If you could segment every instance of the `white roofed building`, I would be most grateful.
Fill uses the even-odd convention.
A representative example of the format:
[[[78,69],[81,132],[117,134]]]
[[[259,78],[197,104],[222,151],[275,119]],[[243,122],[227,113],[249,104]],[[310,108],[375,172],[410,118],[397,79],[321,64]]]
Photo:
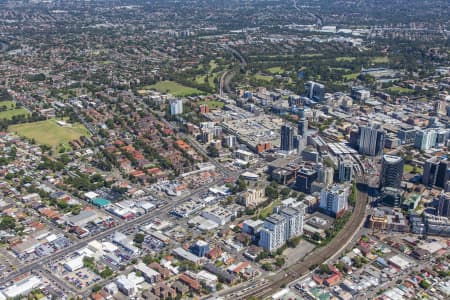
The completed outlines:
[[[19,296],[24,296],[26,295],[33,290],[39,287],[42,283],[41,279],[33,275],[19,281],[5,289],[1,292],[8,298],[15,298]]]

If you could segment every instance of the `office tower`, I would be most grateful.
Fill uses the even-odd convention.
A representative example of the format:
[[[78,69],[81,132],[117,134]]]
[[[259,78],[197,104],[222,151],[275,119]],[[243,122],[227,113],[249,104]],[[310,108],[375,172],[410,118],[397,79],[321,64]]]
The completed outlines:
[[[351,97],[356,100],[362,101],[366,100],[370,98],[370,91],[365,89],[362,87],[352,87],[351,92]]]
[[[440,195],[438,202],[437,211],[437,215],[439,216],[450,217],[450,193],[447,192]]]
[[[170,100],[170,114],[173,115],[178,115],[183,113],[183,104],[181,99]]]
[[[296,182],[296,187],[300,192],[307,193],[307,194],[311,193],[311,186],[312,184],[318,177],[317,171],[310,169],[303,168],[297,173]]]
[[[308,130],[308,121],[304,114],[304,110],[302,107],[299,111],[298,131],[298,134],[305,137]]]
[[[439,100],[435,102],[434,107],[435,113],[438,115],[446,115],[447,110],[447,106],[446,101]]]
[[[290,95],[288,98],[288,102],[290,107],[296,106],[297,107],[303,105],[303,102],[301,97],[297,95]]]
[[[430,148],[434,147],[436,143],[436,139],[437,135],[435,130],[433,129],[424,129],[426,130],[417,131],[415,136],[414,147],[421,150],[429,150]]]
[[[384,148],[384,140],[386,135],[383,129],[379,127],[371,126],[360,126],[359,129],[359,153],[363,155],[376,156],[381,154]]]
[[[307,97],[312,100],[320,102],[324,101],[324,97],[325,89],[324,85],[312,81],[308,81],[305,85],[306,97]]]
[[[294,149],[296,149],[298,154],[301,154],[305,148],[306,144],[306,140],[303,136],[299,135],[295,135],[297,136],[294,136],[294,146],[293,144]]]
[[[352,181],[353,179],[353,164],[351,160],[345,159],[340,159],[339,162],[339,173],[338,171],[339,177],[338,175],[340,183],[341,182],[345,182]]]
[[[438,130],[436,133],[436,146],[441,146],[446,144],[448,139],[449,134],[448,130]]]
[[[394,207],[399,207],[401,206],[404,192],[400,189],[391,187],[384,187],[383,190],[382,194],[381,199],[382,204],[387,206]]]
[[[303,136],[307,136],[306,135],[308,131],[308,120],[305,118],[299,120],[297,126],[298,124],[298,134]]]
[[[313,165],[313,169],[317,172],[317,178],[318,182],[322,183],[326,186],[333,185],[334,169],[330,167],[326,167],[323,163],[317,163]]]
[[[345,211],[348,207],[349,188],[341,185],[335,185],[323,190],[320,195],[320,202],[319,207],[325,211],[325,212],[337,217],[341,216]]]
[[[450,177],[450,171],[449,164],[448,160],[437,157],[432,157],[425,162],[424,166],[424,170],[422,178],[422,183],[427,186],[435,186],[445,188]]]
[[[293,150],[294,146],[293,145],[293,141],[294,131],[292,127],[287,125],[282,125],[281,130],[281,135],[280,150],[289,152],[289,151]]]
[[[432,116],[433,117],[429,117],[428,122],[427,128],[437,129],[443,126],[444,125],[440,122],[439,118]]]
[[[426,161],[424,165],[424,169],[422,177],[422,183],[427,186],[431,186],[435,185],[439,166],[441,159],[438,157],[432,157]]]
[[[382,162],[382,167],[380,181],[380,188],[390,187],[395,188],[400,188],[401,183],[403,175],[403,170],[404,162],[403,158],[396,156],[387,155],[383,155]]]
[[[209,244],[206,242],[202,240],[199,240],[189,248],[190,252],[200,257],[204,257],[209,250]]]
[[[398,130],[397,135],[397,136],[400,140],[401,144],[409,144],[414,143],[415,139],[415,136],[417,131],[414,127],[410,126],[403,126]]]
[[[282,246],[285,242],[286,232],[286,218],[285,218],[279,214],[272,214],[271,216],[267,217],[264,223],[263,227],[260,232],[260,236],[259,245],[268,251],[272,251],[277,249]]]
[[[304,148],[302,154],[302,159],[306,161],[317,162],[319,161],[320,156],[319,152],[315,148],[311,146],[308,146]]]
[[[439,187],[444,188],[450,178],[450,174],[449,163],[446,159],[445,161],[440,161],[437,171],[436,179],[435,180],[434,185]]]
[[[399,147],[401,144],[401,142],[399,138],[393,133],[388,133],[385,139],[385,148],[392,149]]]

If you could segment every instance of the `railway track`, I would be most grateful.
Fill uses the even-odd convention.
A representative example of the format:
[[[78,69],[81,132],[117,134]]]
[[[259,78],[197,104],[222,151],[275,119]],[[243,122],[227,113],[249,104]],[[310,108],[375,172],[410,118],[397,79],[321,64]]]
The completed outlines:
[[[317,266],[327,261],[331,258],[344,246],[352,239],[355,233],[365,219],[365,214],[367,202],[367,187],[366,182],[363,182],[364,189],[358,189],[358,198],[351,217],[344,227],[333,239],[328,245],[313,252],[295,264],[283,270],[268,278],[267,283],[238,296],[237,299],[247,299],[251,297],[262,299],[276,292],[278,289],[283,287],[302,276],[308,273]]]

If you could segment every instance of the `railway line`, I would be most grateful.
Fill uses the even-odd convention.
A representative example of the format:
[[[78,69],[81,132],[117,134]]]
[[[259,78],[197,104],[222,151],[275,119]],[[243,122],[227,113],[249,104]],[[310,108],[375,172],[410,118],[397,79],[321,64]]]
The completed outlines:
[[[345,226],[332,240],[329,244],[315,251],[293,265],[281,271],[270,277],[266,278],[268,280],[263,284],[254,289],[250,289],[242,294],[236,295],[232,298],[239,299],[247,299],[251,297],[262,299],[276,292],[278,289],[283,287],[302,276],[308,273],[317,266],[326,262],[342,249],[354,236],[365,219],[366,206],[368,202],[366,179],[364,177],[363,181],[358,183],[358,201],[357,201],[352,214]]]
[[[220,78],[219,93],[221,97],[224,95],[224,89],[227,93],[231,93],[230,83],[235,74],[235,70],[230,69],[230,70],[225,71]],[[245,69],[247,65],[247,62],[243,55],[237,50],[228,46],[229,45],[225,45],[224,48],[225,50],[230,51],[233,56],[239,61],[240,67],[241,69]]]

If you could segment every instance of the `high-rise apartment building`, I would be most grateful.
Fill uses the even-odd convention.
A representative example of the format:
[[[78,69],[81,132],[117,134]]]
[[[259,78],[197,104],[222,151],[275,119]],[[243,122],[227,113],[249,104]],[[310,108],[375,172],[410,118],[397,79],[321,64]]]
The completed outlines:
[[[303,227],[305,211],[305,205],[301,205],[297,207],[287,207],[283,208],[278,212],[281,216],[285,217],[286,221],[285,238],[286,241],[290,239],[298,236],[303,234]]]
[[[183,103],[181,99],[170,100],[170,114],[173,115],[178,115],[183,113]]]
[[[345,182],[352,181],[353,179],[353,164],[351,160],[345,159],[340,159],[339,162],[339,166],[338,177],[340,182]]]
[[[380,155],[384,148],[384,142],[386,134],[382,128],[375,126],[360,126],[359,129],[359,153],[364,155],[375,156]]]
[[[285,243],[286,239],[285,240],[286,234],[286,218],[278,214],[272,214],[271,216],[267,217],[264,223],[263,227],[260,232],[260,236],[259,245],[268,251],[273,251],[281,247]]]
[[[348,186],[338,185],[333,186],[326,189],[322,190],[320,197],[320,203],[319,205],[321,209],[330,214],[337,217],[341,216],[345,211],[348,207],[348,200],[349,192],[350,188]]]
[[[305,118],[304,110],[302,107],[299,111],[299,120],[297,125],[298,127],[298,134],[305,137],[308,130],[308,121],[306,117]]]
[[[447,192],[440,195],[438,202],[437,211],[437,215],[439,216],[443,216],[449,218],[450,216],[450,193]]]
[[[234,149],[237,145],[237,137],[234,135],[228,135],[224,137],[224,142],[225,146],[231,149]]]
[[[276,250],[285,244],[288,240],[303,234],[303,227],[305,211],[305,205],[300,205],[296,207],[285,207],[278,210],[278,212],[266,218],[264,222],[263,227],[260,231],[260,236],[259,245],[268,251],[272,251]]]
[[[424,165],[424,169],[422,179],[422,183],[427,186],[435,186],[445,188],[450,178],[450,173],[449,160],[438,157],[432,157],[426,161]]]
[[[280,150],[288,152],[294,149],[294,128],[288,125],[282,125],[281,128],[281,134],[280,132],[281,137],[280,146]]]
[[[428,150],[436,145],[436,142],[437,134],[435,129],[425,129],[416,132],[414,143],[414,147],[420,150],[425,151],[423,150]]]
[[[383,155],[382,162],[382,167],[380,181],[380,188],[390,187],[395,188],[400,188],[401,180],[402,182],[404,162],[403,158],[397,156],[387,155]]]

